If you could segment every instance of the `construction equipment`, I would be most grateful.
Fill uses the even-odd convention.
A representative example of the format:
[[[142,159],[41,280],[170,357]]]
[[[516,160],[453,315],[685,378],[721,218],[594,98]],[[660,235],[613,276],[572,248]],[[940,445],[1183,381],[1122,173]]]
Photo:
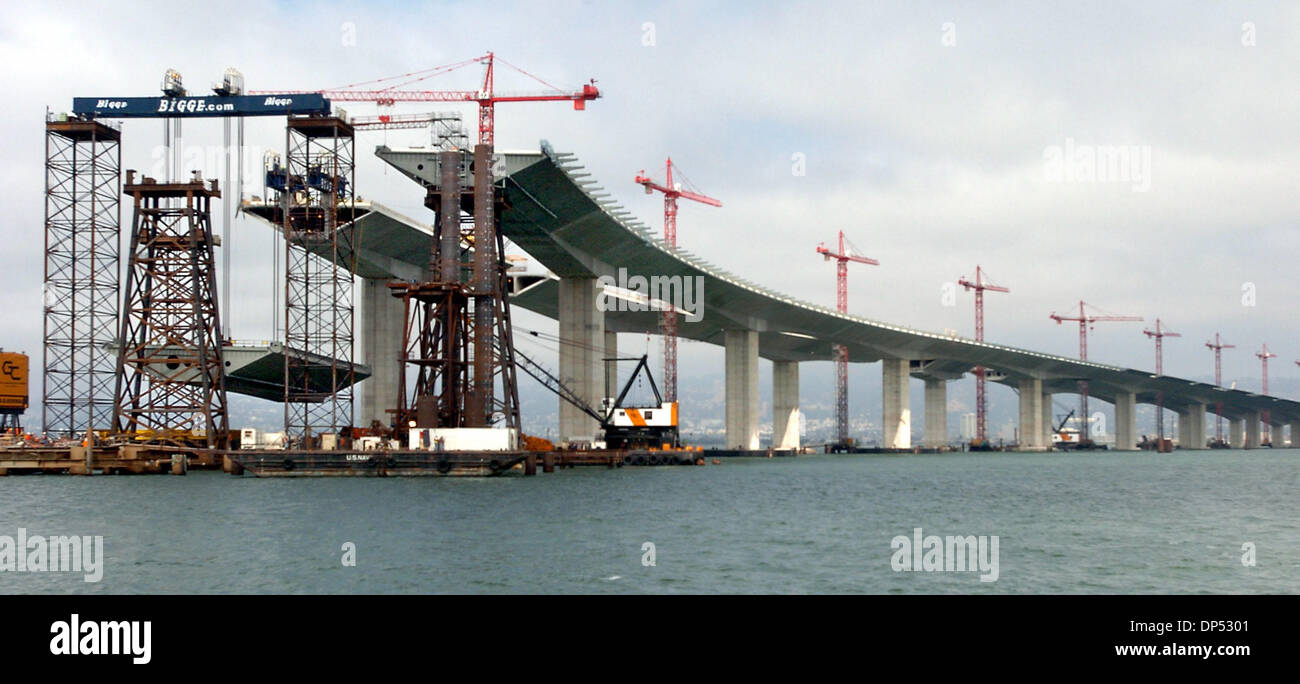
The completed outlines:
[[[1078,317],[1058,315],[1054,312],[1048,315],[1060,325],[1065,321],[1077,321],[1079,325],[1080,360],[1087,361],[1087,334],[1095,322],[1130,321],[1142,321],[1143,317],[1127,315],[1116,315],[1102,314],[1090,315],[1085,312],[1085,307],[1091,306],[1080,300],[1079,305],[1079,313]],[[1091,446],[1088,404],[1088,384],[1086,380],[1080,380],[1078,385],[1080,397],[1080,416],[1082,425],[1080,445],[1083,449]]]
[[[1276,354],[1269,351],[1266,344],[1263,343],[1261,352],[1256,352],[1256,357],[1261,359],[1262,367],[1262,395],[1267,396],[1269,391],[1268,382],[1268,360],[1271,358],[1277,358]],[[1261,429],[1261,442],[1260,446],[1271,446],[1271,436],[1270,411],[1265,408],[1261,413],[1262,426]]]
[[[494,89],[495,55],[489,52],[484,56],[423,70],[346,85],[338,88],[315,91],[250,91],[253,95],[290,93],[303,95],[315,94],[337,101],[372,102],[378,105],[392,105],[398,102],[473,102],[479,106],[479,143],[492,146],[494,142],[494,109],[498,102],[571,101],[575,110],[584,110],[586,102],[601,97],[593,79],[576,91],[564,91],[529,73],[503,60],[498,61],[545,86],[550,90],[540,93],[512,94],[497,94]],[[479,90],[464,91],[448,90],[404,90],[400,88],[451,72],[472,64],[483,64],[486,70]],[[384,87],[377,87],[385,83],[392,83]],[[358,86],[371,86],[363,90]]]
[[[832,452],[849,451],[852,447],[848,434],[848,351],[846,345],[833,345],[832,353],[835,362],[836,382],[836,442],[829,447]],[[838,234],[838,249],[833,251],[820,242],[815,251],[823,255],[826,262],[835,259],[837,267],[837,310],[841,313],[847,313],[848,299],[847,276],[847,264],[851,262],[872,265],[880,265],[877,260],[861,256],[858,249],[845,238],[842,229]]]
[[[1163,329],[1161,319],[1157,318],[1154,330],[1145,329],[1142,333],[1155,340],[1155,368],[1157,376],[1163,376],[1162,355],[1163,337],[1181,337],[1181,334]],[[1164,391],[1156,391],[1156,415],[1158,444],[1163,448],[1165,443],[1164,426]]]
[[[1010,292],[1008,288],[991,284],[984,281],[981,267],[977,264],[976,277],[974,282],[967,280],[964,276],[957,282],[969,291],[974,289],[975,295],[975,338],[977,342],[984,342],[984,334],[983,315],[984,311],[983,300],[984,291],[1001,292],[1005,293]],[[986,443],[986,369],[982,366],[976,366],[975,370],[976,386],[976,436],[973,445],[978,448]]]
[[[28,407],[29,401],[28,370],[29,359],[26,354],[5,351],[0,347],[0,434],[10,431],[21,431],[21,417]]]
[[[390,282],[390,293],[403,301],[406,319],[395,421],[398,437],[411,429],[501,428],[518,434],[519,406],[507,281],[508,262],[503,258],[504,244],[500,229],[500,209],[506,205],[505,189],[492,181],[490,145],[477,144],[472,151],[442,150],[437,154],[436,184],[428,184],[425,205],[435,211],[434,234],[428,259],[419,282]],[[408,367],[416,381],[408,390]],[[462,246],[473,245],[472,261],[470,256]]]
[[[225,449],[228,441],[228,416],[215,269],[210,214],[210,201],[221,197],[216,179],[208,185],[196,174],[190,182],[159,182],[145,176],[137,183],[134,170],[127,170],[123,192],[134,199],[134,210],[116,376],[113,436],[129,441],[139,441],[146,434],[150,443]]]
[[[599,410],[591,406],[547,369],[516,349],[515,355],[519,367],[545,387],[598,422],[599,426],[598,441],[603,441],[607,449],[676,449],[681,447],[679,435],[677,402],[667,401],[659,392],[647,363],[648,356],[608,359],[613,362],[636,361],[637,365],[616,398],[611,401],[606,399]],[[643,371],[654,397],[653,404],[638,406],[625,405],[628,394]]]
[[[664,242],[672,249],[676,249],[677,243],[676,232],[677,198],[687,199],[715,207],[723,206],[720,201],[697,192],[682,189],[682,183],[674,181],[672,159],[668,157],[666,167],[666,182],[660,185],[645,175],[645,171],[641,170],[635,178],[635,182],[643,186],[647,195],[657,191],[664,193]],[[670,303],[663,313],[661,324],[664,346],[664,382],[666,399],[670,402],[677,402],[677,309]]]
[[[1222,388],[1221,365],[1221,350],[1226,349],[1235,348],[1235,345],[1221,343],[1219,333],[1216,331],[1214,343],[1206,342],[1205,346],[1215,351],[1215,385]],[[1222,413],[1223,403],[1220,401],[1216,403],[1216,431],[1215,446],[1222,448],[1226,445],[1222,431]]]

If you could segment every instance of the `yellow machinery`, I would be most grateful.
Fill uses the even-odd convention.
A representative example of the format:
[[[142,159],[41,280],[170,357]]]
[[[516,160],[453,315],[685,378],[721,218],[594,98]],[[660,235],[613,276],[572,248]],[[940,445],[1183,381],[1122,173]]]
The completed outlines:
[[[21,417],[28,407],[29,402],[28,385],[28,375],[29,359],[25,354],[0,351],[0,431],[21,430]]]

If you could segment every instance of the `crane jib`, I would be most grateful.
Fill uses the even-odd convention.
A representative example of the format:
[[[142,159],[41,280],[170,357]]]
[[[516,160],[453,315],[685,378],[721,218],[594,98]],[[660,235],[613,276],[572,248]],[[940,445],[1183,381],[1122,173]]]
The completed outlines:
[[[318,93],[296,93],[263,95],[174,97],[130,97],[108,98],[82,97],[74,98],[72,112],[77,115],[101,118],[153,118],[263,116],[284,116],[290,114],[330,114],[331,101]]]

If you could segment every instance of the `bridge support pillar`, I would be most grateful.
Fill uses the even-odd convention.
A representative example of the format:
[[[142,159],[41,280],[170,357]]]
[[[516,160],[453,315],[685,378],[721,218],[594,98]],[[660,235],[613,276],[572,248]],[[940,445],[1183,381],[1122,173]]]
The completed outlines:
[[[387,411],[398,407],[399,378],[403,368],[400,359],[405,324],[403,302],[392,295],[387,286],[388,279],[367,279],[362,280],[361,294],[362,358],[371,370],[371,376],[359,384],[360,398],[357,426],[368,427],[376,420],[383,426],[391,426],[394,416]]]
[[[1022,450],[1038,450],[1043,447],[1042,440],[1043,436],[1042,421],[1043,415],[1042,400],[1043,396],[1041,379],[1033,378],[1019,380],[1019,445]]]
[[[947,446],[947,380],[938,378],[925,378],[924,401],[925,412],[924,421],[924,434],[923,445],[928,448],[941,448]]]
[[[1136,399],[1136,394],[1129,392],[1122,392],[1115,395],[1115,449],[1129,451],[1137,450]]]
[[[1261,444],[1260,440],[1262,415],[1258,412],[1253,412],[1248,414],[1245,422],[1245,444],[1243,448],[1248,449],[1259,448]]]
[[[605,342],[604,315],[597,307],[597,282],[595,278],[571,277],[559,281],[558,307],[559,331],[559,379],[589,405],[597,408],[604,390],[605,376],[601,351]],[[559,403],[559,442],[592,441],[598,428],[597,421],[560,398]]]
[[[1292,421],[1290,424],[1290,439],[1289,446],[1292,448],[1300,447],[1300,421]]]
[[[1041,400],[1042,406],[1041,430],[1042,432],[1042,445],[1050,450],[1053,446],[1052,437],[1053,430],[1055,426],[1052,408],[1052,393],[1043,392]]]
[[[725,335],[725,423],[727,448],[736,449],[755,450],[759,448],[758,422],[759,395],[758,390],[758,332],[751,330],[726,330]]]
[[[1178,415],[1180,448],[1184,449],[1197,450],[1207,448],[1206,443],[1205,423],[1206,405],[1197,403],[1193,403],[1180,410]]]
[[[911,449],[910,398],[910,363],[908,359],[882,358],[882,372],[883,413],[882,424],[882,447],[889,449]]]
[[[778,449],[798,449],[800,445],[799,420],[799,366],[797,361],[773,361],[773,434],[772,447]]]
[[[621,387],[618,381],[618,371],[617,362],[613,360],[618,356],[617,331],[605,330],[604,335],[604,380],[604,398],[616,399]]]
[[[1229,427],[1229,446],[1234,449],[1242,449],[1246,448],[1245,435],[1245,420],[1237,418],[1228,418],[1227,420]]]

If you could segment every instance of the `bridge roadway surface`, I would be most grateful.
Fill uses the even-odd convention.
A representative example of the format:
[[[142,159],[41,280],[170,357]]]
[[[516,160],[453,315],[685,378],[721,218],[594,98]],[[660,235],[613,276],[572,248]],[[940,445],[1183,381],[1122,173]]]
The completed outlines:
[[[601,357],[617,354],[614,333],[656,330],[660,312],[595,306],[601,292],[628,301],[628,294],[603,288],[602,277],[617,279],[622,268],[627,277],[703,277],[701,319],[679,323],[679,337],[725,346],[727,353],[727,445],[736,448],[757,448],[757,358],[774,361],[774,446],[797,446],[798,362],[829,360],[833,343],[847,345],[852,362],[882,362],[884,385],[884,447],[911,448],[908,376],[926,380],[925,446],[946,445],[946,382],[985,365],[991,381],[1011,386],[1020,393],[1021,445],[1032,449],[1050,445],[1051,393],[1077,393],[1080,379],[1089,382],[1089,395],[1116,405],[1116,448],[1136,447],[1135,404],[1154,404],[1162,391],[1166,407],[1179,412],[1179,435],[1185,447],[1203,448],[1207,413],[1220,403],[1234,445],[1259,446],[1261,416],[1268,411],[1276,444],[1282,443],[1280,426],[1300,424],[1299,402],[1169,376],[914,329],[857,316],[799,300],[746,280],[685,250],[670,248],[599,188],[571,153],[555,153],[544,140],[538,151],[500,152],[509,202],[502,215],[503,234],[551,272],[544,277],[516,278],[511,304],[559,320],[561,337],[572,344],[561,347],[559,376],[595,406],[608,391]],[[358,219],[344,229],[360,229],[357,272],[368,291],[381,289],[385,279],[417,279],[433,239],[430,226],[369,202]],[[391,149],[380,145],[376,155],[422,186],[438,183],[436,149]],[[385,403],[377,395],[396,391],[376,362],[393,351],[368,340],[364,354],[375,376],[363,384],[363,415]],[[400,321],[386,322],[397,309],[376,295],[363,295],[363,324],[368,331],[400,331]],[[588,439],[595,422],[561,401],[560,439]],[[270,207],[244,202],[246,210],[269,219]],[[383,307],[387,314],[372,312],[367,320],[366,306]]]

